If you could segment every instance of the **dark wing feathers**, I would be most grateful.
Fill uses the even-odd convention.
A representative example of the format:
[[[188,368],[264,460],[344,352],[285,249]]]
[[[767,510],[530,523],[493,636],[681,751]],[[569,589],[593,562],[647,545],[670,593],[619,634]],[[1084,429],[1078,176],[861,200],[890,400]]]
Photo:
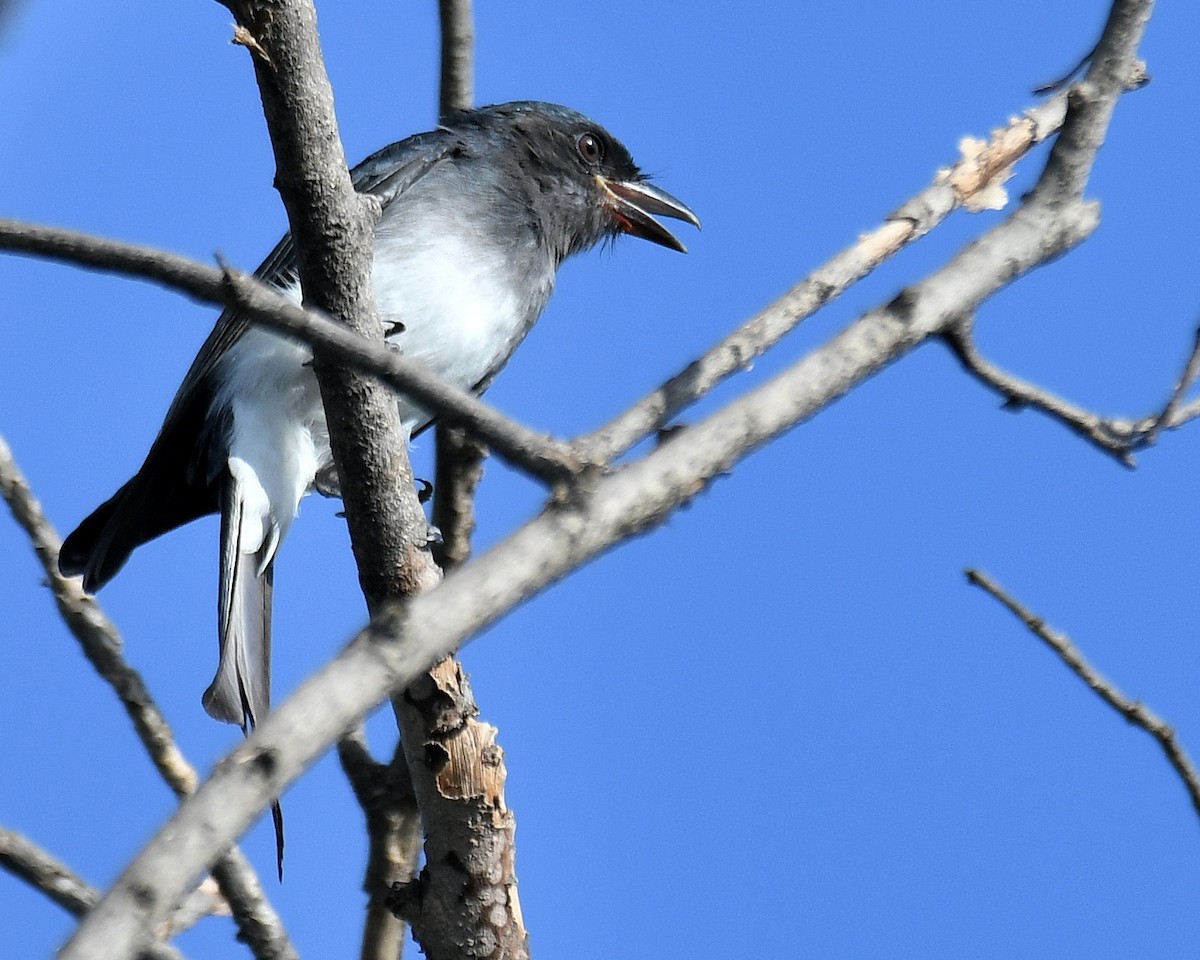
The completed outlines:
[[[141,468],[118,492],[95,510],[64,541],[59,554],[59,570],[66,576],[83,575],[83,589],[94,593],[119,571],[135,547],[175,528],[216,510],[218,506],[214,489],[190,480],[191,466],[195,459],[196,439],[204,430],[204,419],[210,397],[208,390],[191,390],[187,403],[180,403],[181,394],[172,405],[172,415],[157,436]]]
[[[62,545],[58,567],[65,576],[83,575],[85,590],[97,590],[117,573],[136,547],[187,522],[220,509],[219,492],[214,481],[223,465],[206,463],[213,438],[206,436],[215,426],[209,414],[213,392],[210,377],[222,357],[250,326],[246,317],[229,308],[223,312],[190,367],[166,414],[162,427],[138,473],[78,526]],[[357,191],[376,195],[386,207],[436,165],[463,149],[456,135],[444,128],[397,142],[373,154],[350,172]],[[254,274],[266,282],[281,286],[296,278],[294,250],[290,235],[283,237]]]

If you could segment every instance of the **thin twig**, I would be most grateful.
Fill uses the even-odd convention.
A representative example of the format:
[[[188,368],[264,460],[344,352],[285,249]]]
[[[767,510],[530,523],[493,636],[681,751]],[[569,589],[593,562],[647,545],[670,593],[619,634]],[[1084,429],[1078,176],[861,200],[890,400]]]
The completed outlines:
[[[436,478],[433,508],[433,522],[440,532],[442,540],[434,545],[434,559],[444,571],[464,562],[470,557],[472,536],[475,524],[474,495],[482,476],[487,447],[478,439],[453,425],[439,425],[436,432]],[[439,0],[441,63],[439,95],[440,112],[443,117],[455,112],[469,109],[473,103],[473,61],[474,29],[471,0]]]
[[[1195,411],[1189,419],[1200,414],[1200,405],[1193,404],[1186,408],[1182,407],[1183,397],[1195,382],[1200,372],[1200,328],[1197,328],[1193,341],[1193,346],[1179,378],[1167,402],[1152,424],[1144,433],[1144,443],[1148,445],[1154,442],[1161,431],[1178,426],[1183,422],[1185,413],[1189,410]]]
[[[436,473],[433,509],[433,522],[442,537],[433,547],[434,559],[444,571],[469,559],[474,526],[474,493],[481,479],[487,447],[460,427],[440,423],[436,429],[435,448]],[[474,43],[474,26],[471,0],[439,0],[440,54],[439,113],[444,118],[453,113],[470,109],[473,105]]]
[[[1052,145],[1045,169],[1027,200],[1027,206],[1051,206],[1082,199],[1118,100],[1123,93],[1136,89],[1147,81],[1145,66],[1138,57],[1138,47],[1154,5],[1154,0],[1114,0],[1083,80],[1067,91],[1069,108],[1060,133]]]
[[[171,728],[137,671],[123,658],[121,635],[95,599],[83,591],[77,578],[65,578],[59,573],[57,563],[61,540],[33,494],[6,441],[0,435],[0,493],[18,524],[25,532],[39,560],[61,616],[89,661],[120,699],[138,737],[161,777],[181,801],[195,792],[199,777],[175,743]],[[240,850],[233,848],[215,863],[211,871],[239,927],[239,931],[258,960],[291,960],[297,956],[279,917],[264,894],[254,870]]]
[[[976,346],[972,330],[973,320],[968,317],[948,327],[944,334],[945,340],[966,371],[997,392],[1004,398],[1005,406],[1011,409],[1032,407],[1047,414],[1113,457],[1124,466],[1132,468],[1136,465],[1133,455],[1136,445],[1134,433],[1121,430],[1119,421],[1105,418],[1065,400],[1045,389],[1005,371],[983,357]]]
[[[1032,109],[994,133],[987,145],[936,176],[932,184],[905,202],[880,225],[843,250],[654,391],[602,427],[577,439],[572,445],[587,462],[608,463],[647,436],[671,422],[682,411],[736,372],[745,369],[798,325],[909,244],[921,238],[959,208],[972,201],[1001,174],[1060,128],[1066,113],[1067,99],[1064,93]]]
[[[1039,96],[1058,92],[1065,87],[1082,71],[1087,67],[1095,54],[1099,44],[1098,40],[1070,69],[1058,77],[1039,85],[1032,90],[1033,94]]]
[[[62,862],[20,834],[0,826],[0,865],[13,875],[23,880],[75,916],[82,916],[100,899],[100,893]]]
[[[1069,669],[1106,703],[1119,713],[1130,723],[1146,731],[1155,739],[1182,780],[1196,812],[1200,816],[1200,775],[1177,738],[1172,727],[1143,704],[1127,697],[1097,671],[1067,637],[1049,627],[1042,618],[1036,615],[1005,591],[984,573],[972,568],[965,571],[968,582],[982,589],[1002,604],[1032,632],[1056,653]]]
[[[475,492],[482,478],[487,448],[459,428],[439,428],[437,436],[436,461],[436,478],[433,511],[433,522],[440,532],[441,540],[433,546],[435,560],[446,571],[469,560],[472,547],[471,540],[475,526]]]
[[[129,665],[122,655],[123,641],[115,625],[104,613],[95,598],[82,591],[78,577],[66,578],[58,572],[57,559],[61,541],[31,490],[6,441],[0,436],[0,493],[18,524],[25,532],[37,556],[60,614],[98,674],[112,687],[132,721],[136,733],[161,776],[178,798],[182,799],[195,791],[199,778],[176,744],[169,723],[153,699],[139,673]]]
[[[1164,429],[1174,429],[1200,416],[1200,403],[1182,405],[1182,398],[1200,372],[1200,330],[1196,335],[1193,348],[1183,370],[1164,407],[1157,413],[1138,419],[1102,416],[1064,399],[1046,389],[1007,372],[984,357],[979,350],[974,337],[974,317],[967,315],[950,324],[943,333],[943,338],[965,370],[1003,397],[1005,406],[1011,409],[1033,408],[1049,416],[1114,458],[1125,467],[1136,467],[1135,453],[1153,444]]]
[[[905,204],[882,225],[839,254],[666,383],[602,427],[573,443],[584,459],[607,464],[643,438],[669,424],[675,416],[730,375],[749,366],[753,360],[816,311],[899,250],[920,237],[992,184],[995,178],[1042,141],[1060,130],[1045,168],[1023,209],[1079,203],[1118,97],[1145,82],[1145,70],[1136,57],[1137,46],[1153,5],[1152,0],[1120,0],[1114,2],[1084,83],[1035,107],[994,135],[986,147],[939,174],[932,185]]]

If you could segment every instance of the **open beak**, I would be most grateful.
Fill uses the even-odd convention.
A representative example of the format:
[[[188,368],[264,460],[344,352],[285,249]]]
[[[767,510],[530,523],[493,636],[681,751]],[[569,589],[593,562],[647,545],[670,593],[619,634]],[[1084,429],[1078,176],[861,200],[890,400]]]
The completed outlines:
[[[597,176],[597,180],[609,211],[615,218],[623,232],[651,241],[678,252],[686,253],[686,247],[667,229],[653,218],[654,214],[686,221],[699,228],[701,222],[688,207],[665,191],[645,181],[616,181]]]

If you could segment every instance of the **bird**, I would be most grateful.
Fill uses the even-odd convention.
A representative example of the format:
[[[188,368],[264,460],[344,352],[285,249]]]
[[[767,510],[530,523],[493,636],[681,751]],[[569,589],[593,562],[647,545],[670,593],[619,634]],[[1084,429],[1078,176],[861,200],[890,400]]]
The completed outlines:
[[[350,172],[355,190],[378,198],[382,211],[373,238],[373,285],[388,343],[452,385],[480,394],[491,384],[543,312],[564,259],[624,234],[684,253],[687,249],[655,216],[701,224],[689,207],[647,179],[623,144],[593,120],[568,107],[537,101],[515,101],[450,114],[433,130],[411,136],[375,152]],[[138,472],[65,538],[58,565],[63,576],[82,576],[82,587],[91,594],[112,580],[138,546],[207,514],[219,513],[218,668],[201,701],[209,715],[251,731],[270,709],[271,612],[274,564],[303,496],[313,490],[336,497],[340,492],[309,346],[226,308],[190,367]],[[256,271],[256,277],[300,301],[300,284],[293,241],[286,235]],[[400,394],[397,399],[403,431],[409,440],[431,425],[435,414]]]

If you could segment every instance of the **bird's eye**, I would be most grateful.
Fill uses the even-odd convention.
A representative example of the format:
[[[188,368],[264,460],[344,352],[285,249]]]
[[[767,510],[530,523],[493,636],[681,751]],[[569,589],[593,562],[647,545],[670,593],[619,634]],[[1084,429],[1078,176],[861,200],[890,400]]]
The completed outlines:
[[[598,136],[589,132],[581,135],[578,139],[576,145],[580,155],[589,165],[598,163],[603,159],[604,153],[603,144]]]

